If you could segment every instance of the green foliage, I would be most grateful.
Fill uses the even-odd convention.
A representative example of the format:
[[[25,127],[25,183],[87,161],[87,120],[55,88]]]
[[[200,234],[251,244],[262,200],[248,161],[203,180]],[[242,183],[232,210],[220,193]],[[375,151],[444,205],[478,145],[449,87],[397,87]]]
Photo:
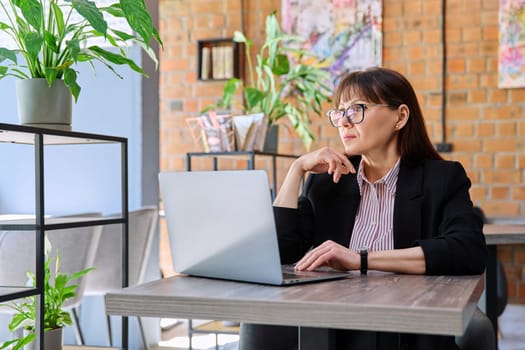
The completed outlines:
[[[250,49],[253,42],[240,32],[236,31],[233,40],[240,43],[244,43],[248,73],[247,82],[243,82],[235,77],[225,84],[221,101],[216,105],[207,107],[204,111],[216,108],[230,108],[233,97],[239,88],[243,90],[244,103],[243,110],[247,113],[263,113],[268,116],[270,125],[284,116],[288,117],[294,129],[308,149],[315,138],[309,128],[310,122],[308,114],[310,110],[320,116],[323,102],[330,102],[330,89],[323,83],[329,80],[329,73],[313,65],[302,64],[302,59],[310,55],[303,50],[296,48],[304,39],[296,36],[288,35],[282,32],[274,11],[266,18],[266,34],[265,41],[256,57],[256,65],[251,64]],[[295,57],[291,61],[290,56]]]
[[[52,258],[47,258],[44,265],[44,315],[43,319],[44,331],[63,327],[66,325],[72,325],[72,321],[69,312],[62,309],[65,301],[74,297],[77,285],[71,283],[76,279],[86,274],[95,268],[85,269],[70,275],[59,272],[60,260],[58,254],[54,266],[54,279],[52,279],[51,266]],[[28,330],[27,334],[20,338],[9,340],[0,345],[1,350],[13,345],[12,350],[23,349],[24,346],[32,342],[35,337],[35,319],[37,303],[36,296],[25,298],[19,303],[14,302],[6,304],[0,305],[8,307],[16,311],[7,328],[12,332],[20,328]],[[34,273],[28,272],[29,284],[34,287],[36,286],[36,277]]]
[[[88,62],[93,66],[92,61],[99,61],[119,77],[122,77],[114,70],[113,65],[127,65],[133,70],[146,76],[145,72],[128,56],[123,48],[137,43],[158,66],[156,55],[149,45],[152,39],[163,45],[143,0],[121,0],[106,7],[98,7],[93,0],[10,0],[0,2],[0,9],[8,18],[7,23],[0,22],[0,30],[8,34],[15,41],[16,49],[0,48],[0,79],[6,76],[13,76],[20,79],[45,78],[50,86],[57,79],[63,79],[77,102],[81,87],[77,83],[77,73],[72,67],[79,62]],[[109,27],[105,18],[125,18],[134,34],[125,33]],[[117,54],[95,45],[87,46],[86,40],[101,37],[111,46],[119,48]],[[81,20],[76,22],[71,18],[74,13],[80,14]],[[25,62],[17,62],[17,54],[21,54]]]

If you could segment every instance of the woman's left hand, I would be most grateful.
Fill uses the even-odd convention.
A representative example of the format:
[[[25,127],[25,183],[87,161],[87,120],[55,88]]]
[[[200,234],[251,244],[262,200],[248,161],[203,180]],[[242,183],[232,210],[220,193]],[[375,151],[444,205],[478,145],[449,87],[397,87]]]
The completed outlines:
[[[299,261],[295,264],[295,269],[299,271],[311,271],[322,266],[328,266],[334,269],[344,271],[360,269],[360,255],[356,252],[352,251],[348,248],[329,240],[310,251]]]

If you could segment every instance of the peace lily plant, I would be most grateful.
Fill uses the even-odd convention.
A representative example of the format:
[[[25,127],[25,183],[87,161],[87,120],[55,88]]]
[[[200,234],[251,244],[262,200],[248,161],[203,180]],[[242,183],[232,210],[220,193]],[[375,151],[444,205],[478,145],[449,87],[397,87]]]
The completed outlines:
[[[205,111],[215,108],[229,108],[235,95],[240,88],[243,92],[244,104],[241,109],[250,114],[263,112],[267,117],[270,125],[286,116],[290,121],[293,128],[308,150],[315,137],[311,131],[309,113],[311,111],[320,116],[322,112],[322,104],[330,101],[330,90],[325,83],[329,78],[329,73],[317,66],[314,57],[298,47],[305,39],[282,32],[275,11],[266,17],[266,35],[265,40],[259,52],[256,56],[256,64],[252,63],[250,52],[253,42],[241,32],[235,31],[233,41],[244,44],[247,64],[248,76],[244,82],[236,78],[227,81],[224,86],[222,99],[217,105],[208,107]],[[303,63],[305,58],[309,58],[310,64]]]
[[[63,309],[64,303],[68,300],[76,296],[75,292],[77,285],[71,283],[89,272],[95,268],[88,268],[72,274],[66,274],[59,271],[60,263],[60,258],[58,254],[54,259],[48,256],[51,249],[50,243],[46,236],[46,258],[44,266],[44,331],[47,331],[65,327],[67,325],[72,325],[71,315]],[[12,308],[15,312],[8,326],[9,331],[13,332],[20,328],[26,331],[22,337],[6,341],[0,345],[0,349],[4,349],[12,346],[12,350],[22,349],[35,340],[35,322],[37,306],[36,296],[32,296],[24,299],[18,303],[16,301],[1,305],[2,306]],[[27,271],[28,283],[31,287],[36,287],[36,278],[35,274]],[[54,270],[52,274],[51,265],[54,260]]]
[[[73,67],[78,63],[87,62],[94,68],[93,62],[97,60],[121,78],[112,65],[127,65],[134,71],[146,76],[143,69],[127,56],[126,49],[129,45],[137,44],[158,64],[156,56],[150,45],[152,39],[163,45],[143,0],[120,0],[107,6],[98,6],[95,2],[87,0],[0,0],[0,13],[7,19],[0,23],[0,29],[12,39],[16,48],[12,49],[0,47],[0,79],[6,76],[12,76],[20,79],[45,78],[50,87],[56,79],[62,79],[77,102],[81,87],[77,81],[77,73]],[[113,22],[124,19],[132,31],[130,33],[108,26],[109,19]],[[100,39],[107,45],[118,49],[111,51],[90,43],[95,39]]]

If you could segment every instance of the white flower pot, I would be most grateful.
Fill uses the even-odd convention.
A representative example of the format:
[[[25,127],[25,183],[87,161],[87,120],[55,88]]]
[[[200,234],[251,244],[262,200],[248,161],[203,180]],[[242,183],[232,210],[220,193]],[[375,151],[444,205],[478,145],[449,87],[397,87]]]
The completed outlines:
[[[50,88],[46,80],[42,78],[36,79],[24,79],[16,81],[16,87],[18,107],[18,113],[20,124],[24,125],[65,130],[71,130],[72,96],[69,90],[61,79],[56,80]]]

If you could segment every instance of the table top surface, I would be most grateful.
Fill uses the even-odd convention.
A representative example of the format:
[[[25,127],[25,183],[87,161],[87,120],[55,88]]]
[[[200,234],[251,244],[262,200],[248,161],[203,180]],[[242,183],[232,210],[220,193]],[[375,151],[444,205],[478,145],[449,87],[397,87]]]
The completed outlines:
[[[486,243],[490,245],[501,244],[520,244],[525,243],[525,225],[505,224],[485,224],[483,228],[483,232],[485,236]]]
[[[293,325],[312,327],[373,330],[416,333],[462,335],[483,289],[483,279],[479,276],[426,276],[390,274],[371,271],[365,277],[353,272],[347,279],[283,287],[183,276],[176,276],[108,293],[106,297],[106,310],[109,314],[133,316],[232,320],[268,324]]]

